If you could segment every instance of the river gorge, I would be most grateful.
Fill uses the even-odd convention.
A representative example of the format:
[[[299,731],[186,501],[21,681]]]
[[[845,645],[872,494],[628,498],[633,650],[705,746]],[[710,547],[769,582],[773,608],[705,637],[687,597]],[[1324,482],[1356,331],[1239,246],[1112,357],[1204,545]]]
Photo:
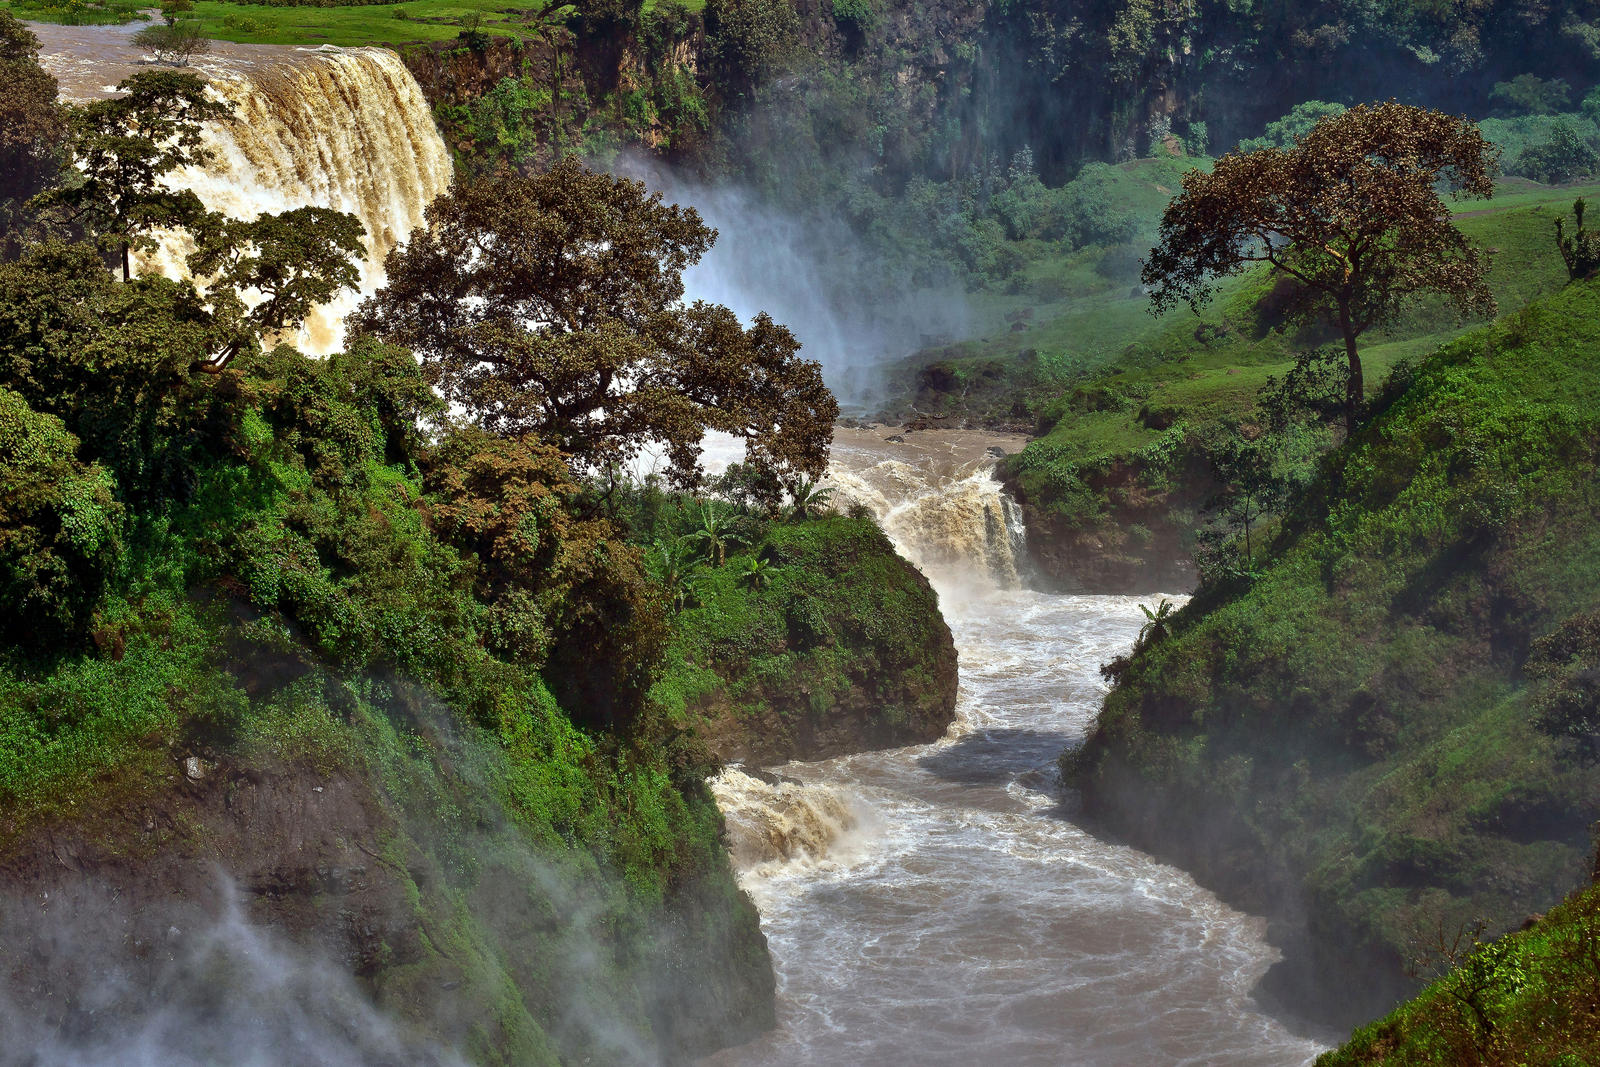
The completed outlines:
[[[1248,1067],[1307,1063],[1326,1048],[1263,1010],[1252,991],[1276,958],[1264,921],[1228,907],[1182,871],[1085,829],[1060,784],[1055,762],[1083,738],[1107,690],[1099,667],[1131,648],[1145,619],[1139,607],[1184,599],[1175,589],[1092,596],[1040,592],[1031,586],[1020,513],[994,475],[995,460],[1025,443],[1019,434],[839,426],[828,481],[835,507],[865,509],[934,586],[961,658],[956,722],[936,743],[772,767],[730,766],[712,781],[741,886],[756,903],[777,976],[778,1026],[766,1035],[705,1060],[716,1067],[818,1064],[1227,1064]],[[211,85],[236,108],[237,120],[210,133],[215,163],[179,176],[211,208],[242,217],[313,203],[356,213],[368,234],[359,292],[315,314],[295,339],[308,354],[340,350],[343,315],[382,284],[381,259],[422,221],[427,203],[450,186],[451,161],[416,84],[393,53],[380,49],[296,51],[236,45],[208,62]],[[47,64],[77,98],[93,98],[132,63],[118,31],[41,27]],[[140,270],[182,274],[182,243],[172,241],[140,263]]]
[[[990,448],[1014,448],[1015,437],[929,430],[889,443],[889,430],[840,430],[831,478],[841,497],[870,505],[899,548],[932,577],[961,655],[957,723],[936,744],[770,768],[759,777],[733,767],[714,782],[743,884],[756,899],[779,973],[780,1025],[770,1037],[713,1058],[718,1067],[764,1064],[1296,1064],[1310,1061],[1323,1047],[1287,1030],[1252,1000],[1251,989],[1277,955],[1265,941],[1265,923],[1226,907],[1182,872],[1081,828],[1059,792],[1055,760],[1082,737],[1106,690],[1097,668],[1130,647],[1144,619],[1138,604],[1156,605],[1161,596],[1061,596],[1032,591],[1018,575],[1019,530],[991,472]]]

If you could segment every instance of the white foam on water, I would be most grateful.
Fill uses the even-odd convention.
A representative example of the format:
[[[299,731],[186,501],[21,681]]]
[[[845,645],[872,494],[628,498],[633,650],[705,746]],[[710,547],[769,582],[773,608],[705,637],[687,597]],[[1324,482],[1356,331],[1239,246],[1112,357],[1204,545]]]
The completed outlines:
[[[1265,922],[1224,905],[1180,870],[1090,834],[1061,813],[1056,758],[1087,731],[1107,689],[1098,666],[1127,650],[1160,597],[1056,596],[1020,588],[1016,533],[992,518],[1004,508],[987,462],[940,467],[895,452],[838,448],[830,480],[848,499],[872,506],[901,552],[924,568],[938,590],[961,657],[957,719],[946,736],[934,744],[778,768],[818,795],[848,796],[879,823],[871,834],[847,841],[848,855],[831,863],[833,843],[803,862],[745,868],[741,878],[757,899],[779,977],[780,1028],[759,1042],[712,1057],[714,1064],[1303,1064],[1323,1050],[1261,1011],[1250,992],[1278,955],[1266,941]]]

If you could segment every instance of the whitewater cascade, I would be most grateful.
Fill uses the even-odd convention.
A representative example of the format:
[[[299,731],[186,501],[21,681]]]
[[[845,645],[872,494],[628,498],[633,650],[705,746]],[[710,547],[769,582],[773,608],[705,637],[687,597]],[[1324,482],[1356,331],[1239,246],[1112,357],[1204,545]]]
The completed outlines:
[[[882,431],[841,429],[835,434],[834,459],[825,481],[836,506],[865,505],[892,540],[899,552],[947,590],[1015,589],[1021,582],[1020,563],[1024,529],[1020,509],[1004,490],[995,473],[997,440],[1014,447],[1022,440],[975,432],[941,431],[911,435],[886,450]]]
[[[1131,1063],[1273,1067],[1308,1063],[1321,1049],[1262,1011],[1251,991],[1277,955],[1265,939],[1266,923],[1229,908],[1183,873],[1136,850],[1097,838],[1064,813],[1055,761],[1064,748],[1081,739],[1107,692],[1098,667],[1130,648],[1144,620],[1139,605],[1155,606],[1161,596],[1059,596],[1028,589],[1020,579],[1017,512],[993,474],[997,454],[1018,448],[1019,439],[964,431],[893,432],[880,429],[840,429],[828,478],[836,505],[864,505],[935,586],[960,655],[960,691],[952,729],[934,744],[787,765],[756,775],[731,767],[713,783],[742,883],[758,905],[778,977],[779,1029],[761,1039],[710,1058],[715,1067],[804,1067],[840,1063],[961,1067],[973,1063],[1115,1067]]]
[[[356,215],[368,231],[358,293],[346,293],[314,313],[294,341],[307,354],[323,355],[341,348],[344,316],[383,283],[382,259],[424,221],[425,207],[451,184],[451,161],[420,88],[396,54],[381,48],[331,49],[284,51],[284,58],[242,70],[223,68],[207,70],[211,89],[234,106],[235,118],[208,127],[206,141],[215,158],[206,168],[183,168],[169,179],[175,187],[192,189],[208,208],[240,219],[307,206],[329,207]],[[139,259],[139,270],[183,276],[186,241],[167,239],[159,250]]]

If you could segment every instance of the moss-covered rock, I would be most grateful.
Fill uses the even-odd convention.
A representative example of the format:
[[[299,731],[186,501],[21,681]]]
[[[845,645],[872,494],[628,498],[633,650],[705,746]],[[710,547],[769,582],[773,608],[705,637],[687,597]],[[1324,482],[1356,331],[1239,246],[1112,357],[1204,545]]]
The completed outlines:
[[[932,587],[917,569],[897,555],[884,533],[869,519],[832,517],[772,526],[762,547],[731,556],[723,567],[697,570],[694,604],[677,615],[667,672],[652,693],[678,721],[695,729],[721,758],[766,764],[931,741],[940,737],[953,719],[956,690],[956,651]],[[748,577],[752,559],[769,560],[764,581]]]
[[[547,693],[508,703],[498,732],[470,726],[418,687],[391,679],[339,677],[287,662],[273,677],[294,680],[247,697],[218,676],[219,718],[192,720],[162,740],[153,735],[102,772],[9,808],[0,828],[0,925],[9,953],[0,974],[0,1003],[29,1021],[28,1038],[98,1049],[112,1026],[138,1031],[161,1013],[204,1019],[205,985],[173,966],[189,950],[173,944],[215,939],[231,907],[251,926],[296,952],[311,988],[319,966],[351,976],[386,1022],[384,1038],[417,1063],[444,1049],[482,1064],[677,1061],[755,1036],[773,1024],[773,976],[753,905],[737,886],[720,840],[721,816],[704,787],[682,788],[650,750],[613,752],[571,729]],[[263,1008],[266,1028],[288,994],[272,989]],[[254,679],[273,654],[257,647]]]

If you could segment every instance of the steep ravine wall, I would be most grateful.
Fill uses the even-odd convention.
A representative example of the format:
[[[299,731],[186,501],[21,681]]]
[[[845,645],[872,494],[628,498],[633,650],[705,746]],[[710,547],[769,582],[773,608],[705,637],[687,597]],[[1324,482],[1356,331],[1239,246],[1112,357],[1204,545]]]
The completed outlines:
[[[411,1063],[674,1063],[751,1037],[772,1024],[773,977],[753,906],[736,885],[715,833],[721,818],[703,787],[694,800],[706,832],[684,844],[665,896],[653,907],[585,852],[535,840],[520,827],[501,790],[518,772],[500,748],[464,733],[422,692],[398,684],[390,704],[357,700],[335,746],[307,755],[274,755],[207,737],[153,749],[48,805],[13,808],[0,822],[0,936],[8,950],[0,971],[0,1023],[12,1043],[67,1062],[230,1062]]]

